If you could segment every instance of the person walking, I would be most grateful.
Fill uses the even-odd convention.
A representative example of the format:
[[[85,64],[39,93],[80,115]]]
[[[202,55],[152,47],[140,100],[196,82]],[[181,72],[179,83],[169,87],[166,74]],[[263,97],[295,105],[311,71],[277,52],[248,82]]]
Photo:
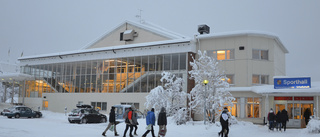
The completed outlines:
[[[276,115],[276,126],[277,132],[278,130],[281,131],[282,123],[282,119],[280,110],[279,110]]]
[[[269,130],[274,130],[274,121],[276,116],[275,115],[272,108],[271,108],[269,113],[268,114],[269,128]]]
[[[160,137],[160,135],[164,137],[167,131],[166,127],[167,123],[166,109],[163,107],[162,107],[160,112],[158,116],[158,122],[157,122],[159,126],[159,128],[158,137]]]
[[[105,135],[109,128],[113,125],[114,127],[113,128],[115,136],[119,136],[117,133],[116,129],[116,125],[115,110],[115,106],[114,108],[112,105],[111,110],[109,114],[109,123],[107,127],[102,134],[103,136],[107,136]]]
[[[152,108],[151,111],[148,111],[146,119],[146,123],[148,127],[149,126],[152,128],[150,129],[149,129],[144,133],[142,137],[146,137],[149,132],[151,131],[152,135],[152,137],[155,137],[154,132],[153,126],[155,125],[155,119],[154,108]]]
[[[306,125],[307,127],[311,114],[311,112],[309,108],[307,108],[304,113],[304,116]]]
[[[129,128],[130,128],[129,136],[132,137],[133,137],[132,133],[133,129],[132,118],[133,114],[131,106],[130,109],[129,107],[125,114],[124,119],[125,117],[125,122],[126,126],[123,137],[126,137],[126,134]]]
[[[134,135],[138,136],[137,135],[137,131],[138,127],[137,125],[139,125],[139,124],[137,120],[138,116],[137,114],[137,110],[135,108],[133,111],[132,124],[132,125],[134,129]]]
[[[221,137],[223,137],[223,135],[225,132],[225,136],[224,137],[228,137],[229,129],[229,122],[228,124],[229,115],[227,114],[228,110],[226,107],[225,107],[220,117],[220,122],[222,127],[221,131],[217,134],[220,136],[221,134]]]
[[[289,121],[287,112],[284,108],[281,112],[281,116],[280,114],[282,125],[285,132],[286,130],[286,125],[287,121]]]

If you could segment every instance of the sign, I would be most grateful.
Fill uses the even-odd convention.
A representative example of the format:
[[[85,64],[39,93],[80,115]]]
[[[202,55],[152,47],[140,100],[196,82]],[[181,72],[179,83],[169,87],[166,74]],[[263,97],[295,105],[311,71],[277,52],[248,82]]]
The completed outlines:
[[[274,100],[288,100],[303,101],[312,101],[313,99],[313,97],[312,96],[300,97],[293,97],[289,96],[291,97],[283,96],[279,97],[281,96],[276,96],[275,95]]]
[[[311,88],[311,78],[309,77],[299,77],[297,78],[274,78],[274,89],[296,89]]]

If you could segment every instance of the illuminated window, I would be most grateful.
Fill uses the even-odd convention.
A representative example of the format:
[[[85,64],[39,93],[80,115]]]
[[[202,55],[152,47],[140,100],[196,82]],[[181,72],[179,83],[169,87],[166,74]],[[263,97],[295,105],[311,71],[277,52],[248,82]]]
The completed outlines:
[[[227,79],[228,78],[227,82],[230,84],[234,84],[234,75],[226,75]]]
[[[268,82],[269,80],[269,76],[267,75],[253,75],[252,78],[252,84],[267,84],[270,82]]]
[[[252,53],[252,57],[253,59],[262,60],[268,60],[268,50],[261,50],[253,49]]]
[[[260,106],[261,98],[247,98],[246,101],[246,116],[249,118],[260,118]]]
[[[228,109],[230,113],[231,111],[231,115],[237,117],[238,117],[238,107],[237,109],[238,100],[240,99],[236,98],[235,99],[232,103],[233,103],[233,105],[231,108],[229,105]]]
[[[218,60],[230,60],[234,59],[234,50],[211,50],[207,52],[207,55],[212,57]]]

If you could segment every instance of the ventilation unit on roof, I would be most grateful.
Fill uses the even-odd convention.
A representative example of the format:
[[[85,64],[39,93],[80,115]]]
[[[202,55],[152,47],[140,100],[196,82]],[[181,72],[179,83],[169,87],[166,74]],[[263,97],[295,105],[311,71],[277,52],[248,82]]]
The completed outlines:
[[[210,32],[210,27],[204,24],[202,25],[198,25],[198,32],[201,34],[209,34]]]
[[[119,39],[121,40],[127,41],[131,41],[135,38],[134,37],[138,36],[137,32],[136,32],[133,30],[128,30],[124,31],[124,32],[120,34],[120,38],[122,34],[122,38]]]

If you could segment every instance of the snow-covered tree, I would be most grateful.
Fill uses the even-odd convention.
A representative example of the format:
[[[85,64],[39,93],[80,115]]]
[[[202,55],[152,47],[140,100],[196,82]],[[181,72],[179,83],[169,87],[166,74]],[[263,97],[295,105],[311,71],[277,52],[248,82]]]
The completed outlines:
[[[189,105],[193,112],[198,114],[202,114],[206,111],[206,112],[210,111],[216,113],[213,115],[220,115],[221,111],[224,107],[228,106],[232,106],[232,102],[235,98],[231,94],[226,88],[229,88],[229,83],[227,83],[227,78],[223,71],[218,67],[219,62],[213,58],[208,56],[207,55],[206,50],[202,53],[199,49],[198,53],[199,57],[197,60],[193,57],[193,62],[189,62],[193,69],[189,72],[190,78],[195,80],[195,86],[190,92],[189,96],[190,100]],[[206,85],[202,82],[205,80],[208,80],[208,83]],[[207,110],[205,110],[204,111],[205,105]]]
[[[160,107],[165,107],[168,115],[174,115],[180,108],[185,107],[187,94],[183,91],[182,90],[182,86],[183,82],[182,78],[177,77],[173,74],[169,72],[162,72],[162,77],[160,80],[163,84],[163,86],[159,86],[151,90],[149,94],[146,98],[147,100],[145,104],[146,108],[150,108],[152,107],[157,111],[158,111],[162,108]]]

